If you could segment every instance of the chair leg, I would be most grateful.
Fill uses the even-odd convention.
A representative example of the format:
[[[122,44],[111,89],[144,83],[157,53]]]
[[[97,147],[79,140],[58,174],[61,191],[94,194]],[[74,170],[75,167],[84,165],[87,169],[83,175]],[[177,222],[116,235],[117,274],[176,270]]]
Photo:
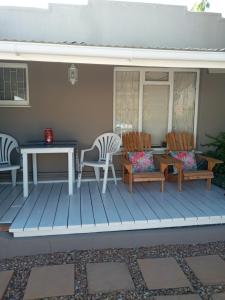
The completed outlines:
[[[100,168],[98,167],[94,167],[95,176],[97,181],[99,182],[100,180]]]
[[[123,165],[122,170],[122,178],[124,184],[125,182],[125,169]]]
[[[111,165],[112,173],[114,180],[115,186],[117,183],[117,181],[115,171],[114,165]]]
[[[207,188],[210,192],[211,188],[211,178],[208,178],[207,181]]]
[[[183,175],[181,171],[179,171],[178,174],[178,191],[181,192],[182,191],[182,187]]]
[[[132,193],[132,189],[133,181],[132,183],[133,180],[132,173],[130,173],[128,174],[129,178],[129,192]]]
[[[78,174],[77,187],[78,188],[80,188],[81,185],[82,173],[83,166],[80,166],[80,172]]]
[[[164,180],[161,181],[161,186],[160,191],[163,192],[164,192]]]
[[[106,192],[106,188],[108,175],[108,166],[104,167],[104,177],[103,182],[102,193],[104,194]]]
[[[169,175],[168,170],[168,166],[165,170],[164,175],[165,175],[165,179],[168,180],[168,173]]]
[[[15,170],[11,170],[12,185],[14,188],[16,185],[17,171],[17,169],[13,169]]]

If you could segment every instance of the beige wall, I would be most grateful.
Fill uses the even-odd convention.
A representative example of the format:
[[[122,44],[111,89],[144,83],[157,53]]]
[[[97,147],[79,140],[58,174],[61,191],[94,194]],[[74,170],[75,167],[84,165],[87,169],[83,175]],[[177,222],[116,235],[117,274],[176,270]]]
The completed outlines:
[[[104,132],[112,131],[113,99],[113,66],[85,65],[79,65],[79,81],[74,87],[69,83],[67,78],[68,68],[68,64],[52,63],[43,63],[33,62],[28,64],[29,72],[29,80],[30,108],[0,108],[0,132],[5,132],[14,136],[21,144],[30,140],[39,140],[43,138],[43,130],[47,127],[52,127],[54,131],[56,139],[77,139],[82,147],[89,146],[98,135]],[[40,172],[58,172],[65,171],[67,166],[66,161],[66,157],[62,155],[63,159],[59,159],[59,156],[55,156],[51,155],[46,158],[42,155],[38,163]]]
[[[29,70],[30,108],[0,108],[0,132],[6,132],[16,137],[20,143],[43,138],[43,130],[47,127],[53,127],[56,139],[78,139],[81,148],[89,146],[99,134],[112,130],[113,116],[113,66],[85,65],[79,65],[79,81],[77,85],[73,86],[68,82],[67,76],[68,64],[46,63],[29,63]],[[207,142],[205,135],[207,133],[214,135],[225,130],[225,74],[210,74],[205,70],[201,71],[198,127],[198,145]],[[49,176],[56,178],[63,178],[67,169],[67,162],[65,156],[52,155],[46,156],[43,155],[39,157],[38,165],[41,178],[49,178]],[[54,174],[48,174],[52,172],[56,173]]]
[[[211,74],[206,70],[201,70],[200,80],[199,103],[198,126],[198,146],[204,150],[209,149],[206,147],[201,147],[201,144],[204,144],[210,141],[205,135],[208,134],[214,136],[223,131],[225,131],[225,74]]]

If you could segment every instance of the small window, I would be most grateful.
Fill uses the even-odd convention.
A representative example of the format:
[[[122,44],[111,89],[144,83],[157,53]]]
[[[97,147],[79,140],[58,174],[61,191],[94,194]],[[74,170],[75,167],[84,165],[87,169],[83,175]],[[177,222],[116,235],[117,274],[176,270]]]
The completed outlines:
[[[149,71],[145,72],[145,81],[168,81],[169,79],[169,74],[168,72],[152,71]]]
[[[29,105],[28,82],[28,69],[26,64],[4,63],[0,63],[0,106],[25,106]]]

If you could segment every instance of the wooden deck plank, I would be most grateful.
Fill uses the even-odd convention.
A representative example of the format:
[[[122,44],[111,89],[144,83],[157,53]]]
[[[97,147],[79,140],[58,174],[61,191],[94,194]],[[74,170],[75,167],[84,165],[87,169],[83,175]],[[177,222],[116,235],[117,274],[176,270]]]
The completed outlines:
[[[147,219],[145,215],[137,204],[137,203],[134,198],[135,196],[135,194],[129,192],[123,183],[119,182],[116,188],[114,184],[114,189],[118,189],[120,193],[121,196],[125,202],[130,212],[133,217],[135,222],[147,222]],[[108,185],[112,185],[112,183]]]
[[[224,189],[217,186],[213,184],[212,184],[210,192],[207,188],[206,181],[204,180],[197,180],[192,183],[199,192],[203,192],[214,195],[214,197],[218,197],[220,199],[225,196],[225,191]]]
[[[179,197],[176,196],[180,194],[180,192],[179,191],[175,191],[171,194],[169,193],[167,189],[167,184],[165,187],[165,192],[163,193],[160,192],[158,187],[159,186],[154,183],[153,183],[149,189],[151,192],[155,193],[155,196],[158,197],[162,198],[174,209],[178,212],[178,218],[191,219],[195,220],[196,219],[196,215],[186,206],[180,201],[179,202]]]
[[[33,189],[32,193],[29,194],[25,201],[23,206],[20,210],[12,224],[10,228],[10,231],[14,232],[19,231],[23,231],[24,227],[35,204],[38,199],[43,188],[43,184],[39,184]]]
[[[188,209],[198,218],[207,218],[209,217],[205,216],[205,213],[190,201],[187,201],[186,197],[184,197],[183,193],[177,191],[177,187],[173,186],[170,184],[169,183],[166,187],[166,191],[172,196],[176,195],[176,199],[187,209]]]
[[[9,185],[5,184],[0,184],[0,197],[1,199],[1,194],[3,190],[7,188]]]
[[[189,202],[185,201],[184,200],[180,195],[178,191],[170,192],[166,187],[166,190],[168,197],[173,204],[180,212],[185,218],[192,218],[193,220],[197,218],[197,214],[192,210],[191,211],[191,207],[189,207]],[[201,213],[203,214],[202,211]]]
[[[154,212],[158,217],[161,220],[171,220],[172,218],[161,206],[149,193],[146,189],[144,185],[142,184],[135,184],[134,187],[147,202],[148,204]]]
[[[4,203],[4,201],[13,190],[12,186],[10,185],[6,185],[6,186],[2,191],[0,195],[0,206],[3,201]]]
[[[220,195],[216,193],[213,191],[211,191],[199,189],[198,191],[202,196],[206,197],[211,201],[213,202],[212,203],[215,203],[220,207],[224,209],[225,207],[225,199],[224,195]],[[213,201],[211,200],[213,199]]]
[[[89,191],[89,187],[87,182],[83,182],[80,189],[81,189],[81,218],[82,226],[95,226],[95,222],[93,212],[92,203]]]
[[[100,193],[98,186],[95,182],[89,182],[89,190],[92,202],[93,212],[96,226],[102,226],[103,224],[109,226],[105,210]]]
[[[68,219],[69,207],[70,197],[68,194],[68,184],[66,183],[64,183],[62,189],[58,203],[57,209],[54,222],[53,228],[55,229],[60,228],[60,229],[67,228],[68,224]]]
[[[190,187],[185,187],[189,190],[188,191],[193,198],[197,198],[209,208],[210,208],[212,212],[211,217],[220,216],[225,216],[225,208],[219,205],[218,204],[215,198],[214,200],[214,204],[211,199],[210,199],[206,196],[205,196],[200,193],[196,193],[194,189],[189,186]]]
[[[167,188],[170,193],[171,191],[171,195],[174,193],[176,193],[176,197],[185,205],[189,205],[188,206],[191,210],[197,217],[198,219],[200,218],[209,219],[209,216],[208,211],[205,207],[205,206],[200,203],[200,206],[198,202],[199,201],[192,201],[191,197],[185,192],[185,194],[183,191],[179,193],[177,193],[177,186],[170,184],[170,185],[168,184]]]
[[[48,198],[47,204],[45,208],[44,212],[42,216],[38,228],[39,226],[39,230],[47,230],[51,228],[53,228],[56,211],[62,188],[62,183],[55,183]]]
[[[126,186],[120,181],[116,187],[113,183],[109,182],[106,193],[102,194],[100,188],[96,182],[84,182],[79,190],[75,187],[73,196],[68,196],[67,184],[58,183],[50,184],[40,184],[30,189],[30,193],[28,198],[23,198],[21,194],[16,196],[19,187],[12,189],[11,184],[1,190],[4,196],[4,200],[0,206],[11,201],[10,205],[2,217],[2,220],[14,219],[9,232],[13,232],[15,236],[37,236],[53,234],[60,234],[90,232],[129,230],[153,228],[173,227],[197,225],[217,224],[221,223],[225,224],[225,198],[223,194],[212,189],[212,192],[207,192],[205,188],[205,182],[194,184],[187,182],[184,183],[184,189],[181,193],[177,191],[177,183],[166,183],[164,193],[160,193],[158,183],[134,183],[134,193],[129,193]]]
[[[197,181],[195,182],[194,183],[195,189],[197,189],[198,193],[199,193],[209,198],[210,199],[218,199],[221,203],[225,203],[225,195],[223,190],[221,189],[219,190],[221,190],[219,194],[215,188],[219,188],[214,185],[212,185],[212,187],[210,191],[207,189],[206,190],[206,186],[205,181],[203,186],[203,182],[199,182]]]
[[[109,224],[114,225],[118,225],[122,223],[120,216],[118,212],[111,194],[108,191],[104,194],[101,193],[101,196],[103,204],[104,205],[107,216],[107,217]]]
[[[74,194],[71,196],[70,197],[69,209],[68,224],[68,229],[79,228],[81,228],[81,200],[80,189],[74,188]]]
[[[128,208],[121,197],[121,196],[118,191],[118,189],[113,186],[110,186],[110,188],[108,184],[107,188],[107,192],[108,190],[111,195],[113,200],[119,214],[122,224],[129,223],[135,222],[134,221],[134,219],[130,212]]]
[[[44,184],[41,192],[39,198],[38,202],[37,200],[24,227],[24,230],[38,230],[38,227],[42,216],[51,191],[53,187],[53,185],[51,184]]]
[[[206,198],[203,202],[199,194],[198,193],[197,197],[193,197],[192,192],[191,194],[191,189],[189,187],[188,182],[185,182],[185,188],[184,186],[185,192],[186,193],[182,193],[185,198],[190,202],[192,202],[192,203],[203,211],[205,215],[206,216],[210,217],[215,215],[215,211],[209,207],[208,202]],[[193,186],[192,187],[193,189]]]
[[[181,216],[186,219],[191,219],[195,220],[196,218],[196,216],[191,210],[188,206],[189,205],[184,205],[185,202],[183,200],[183,202],[179,200],[179,197],[177,197],[180,193],[179,191],[175,189],[173,193],[169,193],[171,192],[167,189],[168,185],[167,183],[165,186],[165,192],[163,193],[159,192],[159,188],[153,183],[151,186],[151,190],[149,190],[153,192],[157,195],[158,194],[162,194],[163,196],[161,197],[165,198],[165,199],[180,215]]]
[[[168,214],[173,220],[176,219],[184,219],[184,215],[183,215],[171,204],[169,200],[171,198],[166,194],[168,193],[160,192],[159,187],[159,185],[155,186],[154,184],[143,184],[144,187],[152,197],[153,198],[154,198]]]
[[[132,197],[136,203],[136,204],[142,212],[145,217],[147,220],[148,221],[159,221],[159,219],[158,217],[151,208],[146,201],[139,193],[139,192],[134,189],[132,193],[127,192],[128,198]],[[128,186],[126,185],[120,184],[123,185],[125,189],[128,189]]]
[[[225,195],[225,190],[215,185],[212,185],[212,189],[220,195],[224,195],[223,196]]]
[[[0,221],[0,223],[2,223],[11,224],[14,220],[20,210],[24,204],[26,200],[27,199],[23,197],[23,193],[21,191],[21,194],[20,194],[9,208],[5,214],[2,217]],[[34,187],[30,187],[30,193],[31,193]]]
[[[19,196],[21,193],[22,195],[22,187],[20,186],[16,186],[15,188],[11,190],[11,191],[4,200],[4,201],[1,202],[0,207],[0,222],[1,224],[1,220],[5,213],[9,210],[13,203]]]

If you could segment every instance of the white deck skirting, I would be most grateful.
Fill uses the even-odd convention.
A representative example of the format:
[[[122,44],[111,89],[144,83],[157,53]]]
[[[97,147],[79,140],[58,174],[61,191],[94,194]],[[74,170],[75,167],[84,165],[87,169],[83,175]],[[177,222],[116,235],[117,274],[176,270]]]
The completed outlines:
[[[152,183],[134,184],[134,191],[132,194],[128,192],[127,186],[120,181],[116,187],[113,182],[108,182],[106,194],[101,194],[101,182],[99,186],[96,182],[83,182],[80,190],[74,187],[75,192],[73,196],[68,196],[68,187],[66,183],[52,183],[40,184],[36,186],[30,185],[30,193],[27,199],[24,198],[22,192],[22,186],[18,185],[14,188],[9,185],[0,185],[0,224],[10,224],[10,231],[15,237],[36,236],[113,231],[160,228],[216,224],[225,224],[225,199],[223,190],[215,186],[212,187],[212,191],[207,192],[205,182],[184,182],[184,192],[177,192],[177,183],[166,183],[164,194],[159,191],[160,188],[158,183]]]

